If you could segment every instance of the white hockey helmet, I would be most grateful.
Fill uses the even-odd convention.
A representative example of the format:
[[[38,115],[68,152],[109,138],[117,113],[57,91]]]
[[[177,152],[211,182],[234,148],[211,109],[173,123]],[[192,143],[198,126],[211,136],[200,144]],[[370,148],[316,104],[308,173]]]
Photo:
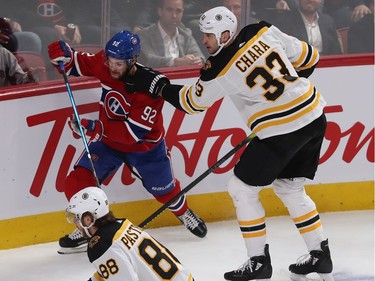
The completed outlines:
[[[218,51],[210,55],[214,56],[219,53],[224,46],[229,43],[232,38],[234,37],[237,30],[237,18],[230,10],[223,6],[219,6],[211,9],[202,14],[199,21],[199,25],[201,32],[206,33],[210,33],[214,34],[220,47]],[[221,34],[226,31],[229,31],[230,39],[225,43],[221,43]]]
[[[108,199],[104,191],[97,187],[87,187],[80,191],[75,194],[70,200],[68,206],[66,210],[66,215],[69,222],[77,221],[83,227],[87,234],[87,229],[91,227],[97,219],[101,218],[109,213],[109,204]],[[83,226],[82,223],[82,217],[84,213],[89,213],[93,215],[94,220],[92,224],[88,226]]]

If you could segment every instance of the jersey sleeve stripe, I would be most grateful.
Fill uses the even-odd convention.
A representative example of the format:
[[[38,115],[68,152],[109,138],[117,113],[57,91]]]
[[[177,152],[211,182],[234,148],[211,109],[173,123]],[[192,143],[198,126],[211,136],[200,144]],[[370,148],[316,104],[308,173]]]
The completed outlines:
[[[78,52],[74,51],[73,53],[74,59],[74,66],[76,70],[79,75],[79,76],[83,76],[82,72],[80,68],[80,66],[78,60]],[[70,70],[67,74],[69,75],[70,74]]]
[[[318,62],[319,58],[319,54],[317,50],[305,42],[301,41],[302,46],[302,50],[301,55],[297,60],[297,61],[293,63],[293,67],[299,70],[302,70],[310,68]]]
[[[301,41],[302,49],[300,57],[294,62],[293,61],[293,66],[296,68],[300,66],[305,59],[307,52],[307,44],[305,42]]]
[[[318,63],[319,58],[319,54],[317,50],[311,46],[309,45],[308,44],[309,52],[309,57],[307,58],[306,59],[302,65],[297,68],[300,70],[302,70],[310,68],[316,64],[317,63]]]
[[[192,87],[193,86],[187,87],[184,86],[180,91],[180,102],[181,106],[186,112],[190,114],[194,114],[195,113],[191,108],[187,100],[188,100],[187,93],[188,95],[188,89]]]
[[[192,109],[194,109],[196,111],[201,112],[207,109],[209,107],[205,106],[201,106],[197,104],[194,102],[193,93],[193,87],[190,87],[188,90],[187,95],[188,101]]]
[[[200,106],[194,102],[193,95],[193,86],[189,86],[191,87],[183,87],[180,92],[181,102],[181,106],[184,110],[190,114],[198,113],[202,112],[208,108],[209,107],[204,106]]]

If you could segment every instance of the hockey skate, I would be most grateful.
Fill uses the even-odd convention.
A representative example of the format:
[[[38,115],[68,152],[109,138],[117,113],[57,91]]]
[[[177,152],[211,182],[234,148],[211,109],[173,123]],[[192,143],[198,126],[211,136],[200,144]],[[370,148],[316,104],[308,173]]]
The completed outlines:
[[[77,228],[73,232],[60,238],[59,240],[59,244],[60,248],[57,252],[60,254],[69,254],[86,252],[87,250],[87,240]]]
[[[227,272],[223,275],[226,280],[238,281],[259,280],[265,281],[266,280],[271,280],[272,272],[272,268],[271,261],[269,253],[269,246],[267,243],[264,250],[265,254],[264,256],[258,256],[252,257],[237,269],[233,271]]]
[[[191,210],[188,208],[186,212],[182,215],[177,217],[185,226],[188,230],[196,236],[201,238],[205,237],[207,233],[207,229],[205,224],[203,220]]]
[[[291,274],[291,280],[296,281],[321,280],[319,281],[334,281],[332,274],[333,266],[328,245],[328,239],[321,242],[321,250],[316,250],[310,251],[310,253],[299,258],[295,264],[291,264],[289,267]],[[311,273],[316,273],[322,279],[314,279],[307,277]]]

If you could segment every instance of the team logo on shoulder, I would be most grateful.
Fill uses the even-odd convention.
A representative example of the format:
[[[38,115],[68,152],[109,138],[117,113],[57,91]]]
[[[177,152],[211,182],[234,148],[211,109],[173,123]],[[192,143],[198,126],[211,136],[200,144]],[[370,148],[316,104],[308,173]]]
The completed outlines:
[[[211,61],[210,60],[206,60],[205,65],[204,63],[203,69],[206,70],[212,67]]]
[[[101,239],[100,236],[95,236],[93,237],[89,240],[88,247],[93,248],[99,241]]]

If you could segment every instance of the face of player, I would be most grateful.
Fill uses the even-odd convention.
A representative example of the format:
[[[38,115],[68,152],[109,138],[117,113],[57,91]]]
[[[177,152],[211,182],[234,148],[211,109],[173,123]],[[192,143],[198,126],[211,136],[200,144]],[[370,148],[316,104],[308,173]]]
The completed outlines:
[[[220,46],[218,44],[216,37],[213,33],[203,33],[203,37],[202,41],[207,50],[209,54],[213,54],[218,50]]]
[[[230,10],[236,16],[238,24],[240,24],[241,20],[242,0],[223,0],[223,6],[224,6]]]
[[[79,221],[75,220],[74,221],[74,222],[76,226],[85,238],[90,238],[87,234],[82,225],[84,226],[90,226],[92,224],[93,220],[92,221],[92,216],[88,215],[83,215],[82,220],[82,224]],[[92,235],[91,229],[94,227],[90,227],[89,231]]]
[[[107,62],[109,69],[111,77],[117,80],[122,80],[125,75],[126,75],[128,66],[126,61],[110,57],[108,57],[107,60]]]
[[[184,8],[183,1],[184,0],[164,0],[164,4],[162,7],[158,8],[158,12],[160,23],[164,29],[169,30],[175,30],[177,27],[181,22],[183,15]]]
[[[321,2],[321,0],[299,0],[299,9],[304,13],[309,14],[313,14],[317,11],[319,6]]]

